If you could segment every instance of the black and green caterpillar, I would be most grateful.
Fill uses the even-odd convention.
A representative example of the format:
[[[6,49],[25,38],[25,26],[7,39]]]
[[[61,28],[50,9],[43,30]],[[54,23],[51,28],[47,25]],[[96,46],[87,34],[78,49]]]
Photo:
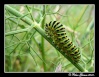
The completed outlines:
[[[48,24],[46,24],[45,29],[45,31],[48,37],[52,39],[54,44],[57,48],[61,50],[61,52],[65,53],[64,54],[69,56],[74,62],[78,63],[80,61],[81,55],[79,49],[75,46],[73,44],[69,39],[66,34],[65,27],[61,24],[59,24],[61,23],[56,21],[52,21]]]

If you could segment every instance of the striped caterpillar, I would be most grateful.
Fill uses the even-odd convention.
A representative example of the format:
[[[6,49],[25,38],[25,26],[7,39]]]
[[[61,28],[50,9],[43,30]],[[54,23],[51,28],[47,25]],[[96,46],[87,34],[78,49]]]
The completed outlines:
[[[48,24],[46,24],[45,29],[45,31],[48,37],[50,37],[53,41],[54,45],[59,49],[62,50],[60,51],[64,53],[64,54],[69,56],[73,61],[74,62],[78,63],[80,61],[81,55],[79,49],[74,45],[73,44],[67,36],[65,30],[65,26],[64,28],[62,24],[59,24],[61,23],[56,21],[52,21]]]

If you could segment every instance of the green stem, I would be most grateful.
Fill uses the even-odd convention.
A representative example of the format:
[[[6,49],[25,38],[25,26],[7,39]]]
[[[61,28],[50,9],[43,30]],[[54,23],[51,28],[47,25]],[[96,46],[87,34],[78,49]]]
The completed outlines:
[[[24,32],[28,31],[28,28],[24,29],[18,30],[15,31],[12,31],[5,33],[5,36],[7,36],[15,34]]]
[[[10,21],[16,24],[17,24],[17,22],[10,18],[8,18]],[[25,28],[25,26],[20,24],[17,25],[21,28]]]
[[[30,25],[32,24],[30,23],[34,22],[26,16],[24,18],[24,15],[19,12],[8,5],[5,5],[6,8],[9,12],[18,17],[22,17],[21,20]]]
[[[45,59],[45,55],[44,46],[44,39],[41,35],[41,43],[42,55],[43,60],[46,61]],[[42,13],[44,17],[42,21],[42,26],[41,26],[43,30],[44,28],[45,18],[44,14],[45,16],[45,10],[46,8],[45,7],[47,6],[43,5],[43,13]],[[43,61],[44,71],[46,71],[46,65]]]

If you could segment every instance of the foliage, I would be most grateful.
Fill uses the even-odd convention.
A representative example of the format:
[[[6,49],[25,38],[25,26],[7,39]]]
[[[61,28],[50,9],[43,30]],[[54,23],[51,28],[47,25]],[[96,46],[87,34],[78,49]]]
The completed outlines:
[[[55,49],[53,45],[52,45],[37,32],[35,23],[34,24],[32,27],[30,24],[30,23],[34,22],[37,22],[42,29],[44,29],[46,23],[48,23],[51,21],[55,21],[53,20],[59,21],[66,26],[67,34],[72,41],[80,50],[82,54],[82,60],[79,64],[86,70],[89,72],[94,72],[94,52],[95,54],[94,47],[94,5],[9,5],[9,6],[14,8],[15,9],[13,13],[14,14],[12,14],[5,5],[5,72],[48,72],[56,72],[59,70],[56,70],[58,66],[59,67],[61,64],[61,72],[81,72],[61,54]],[[18,13],[15,10],[16,10],[22,14],[24,16],[22,16]],[[16,13],[17,16],[15,16],[15,12]],[[26,19],[28,19],[28,23],[26,20]],[[29,20],[30,17],[31,20]]]

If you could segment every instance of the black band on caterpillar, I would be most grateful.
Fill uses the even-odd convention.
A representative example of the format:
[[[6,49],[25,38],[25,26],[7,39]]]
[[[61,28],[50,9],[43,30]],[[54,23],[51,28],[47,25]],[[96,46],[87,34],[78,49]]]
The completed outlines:
[[[48,37],[50,37],[53,41],[52,40],[53,44],[55,44],[57,48],[61,50],[63,53],[64,51],[64,54],[69,56],[69,58],[70,56],[73,61],[78,63],[80,61],[81,55],[79,49],[75,46],[73,44],[68,38],[66,34],[65,29],[62,24],[59,24],[61,23],[56,21],[52,21],[48,24],[46,24],[45,29],[45,31]]]

